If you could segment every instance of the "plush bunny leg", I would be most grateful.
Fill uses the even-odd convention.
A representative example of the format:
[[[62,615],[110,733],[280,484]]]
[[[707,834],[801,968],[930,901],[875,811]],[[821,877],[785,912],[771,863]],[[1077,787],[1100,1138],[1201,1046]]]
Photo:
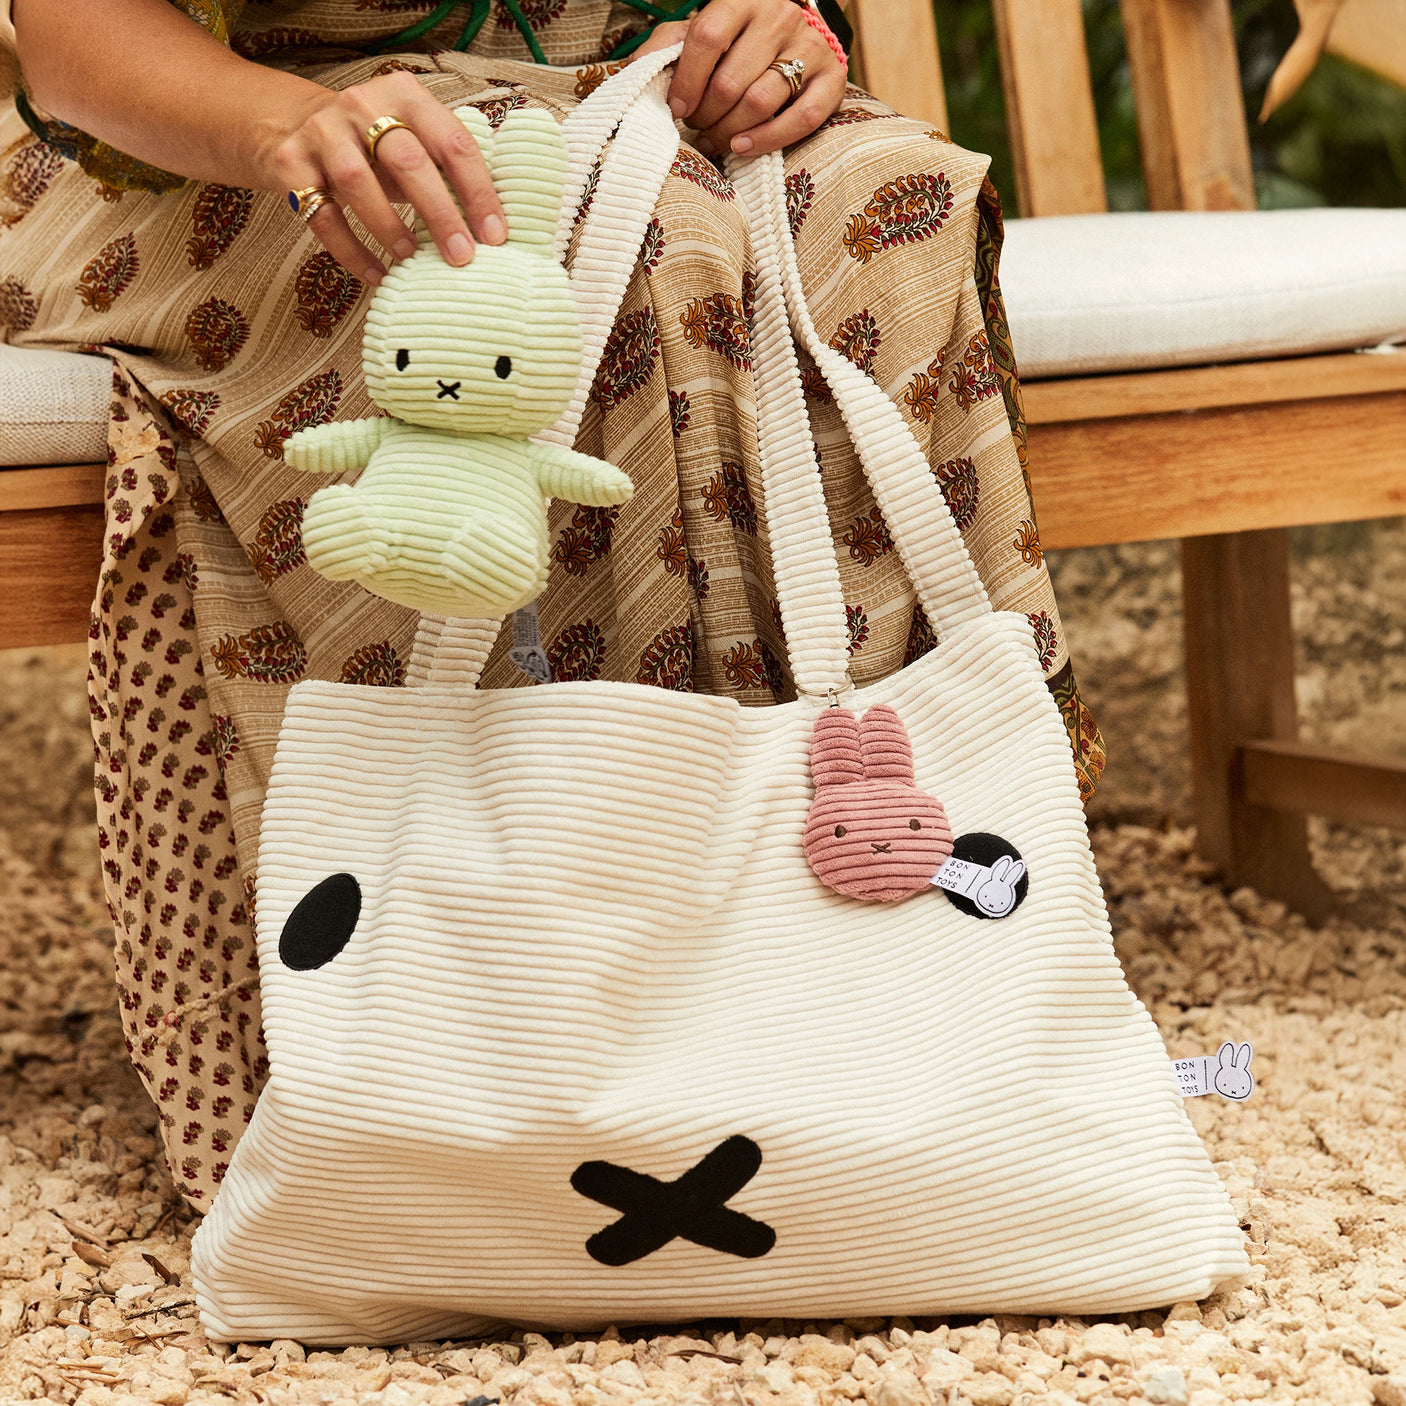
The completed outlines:
[[[386,416],[320,425],[296,431],[284,444],[284,460],[295,468],[312,473],[341,473],[367,464],[392,422]]]
[[[529,447],[542,491],[548,496],[590,506],[610,506],[630,501],[634,491],[632,482],[621,470],[605,461],[561,447],[533,443]]]
[[[351,485],[330,485],[314,494],[304,514],[302,536],[309,564],[322,575],[338,580],[354,579],[364,580],[385,569],[388,563],[389,540],[386,531],[367,509],[363,494]]]
[[[444,594],[436,604],[425,603],[420,607],[458,616],[491,615],[515,610],[537,598],[547,586],[548,562],[544,551],[539,551],[518,532],[507,530],[499,519],[490,518],[463,522],[446,545],[441,560],[443,580],[435,588]]]

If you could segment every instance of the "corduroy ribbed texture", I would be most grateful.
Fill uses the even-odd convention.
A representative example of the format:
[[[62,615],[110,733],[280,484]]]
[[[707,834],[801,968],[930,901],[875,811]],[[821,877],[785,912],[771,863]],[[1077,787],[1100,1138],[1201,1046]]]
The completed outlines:
[[[898,904],[859,903],[827,889],[809,869],[801,841],[813,796],[808,744],[824,695],[762,710],[724,699],[606,682],[487,692],[464,687],[486,627],[423,626],[410,689],[303,683],[292,690],[265,809],[259,871],[258,943],[271,1076],[193,1250],[196,1291],[206,1331],[219,1340],[385,1341],[468,1335],[501,1321],[569,1327],[720,1316],[1126,1311],[1199,1296],[1248,1267],[1230,1204],[1191,1126],[1155,1026],[1125,985],[1112,945],[1062,721],[1041,676],[1027,619],[989,611],[943,537],[941,571],[918,585],[946,606],[940,645],[909,668],[844,700],[856,712],[891,704],[911,739],[916,787],[940,801],[955,832],[996,832],[1018,849],[1030,870],[1026,901],[998,923],[970,918],[933,890]],[[572,1188],[580,1165],[598,1160],[671,1182],[732,1138],[756,1144],[761,1164],[726,1204],[775,1232],[774,1248],[748,1259],[677,1238],[630,1264],[607,1266],[585,1248],[619,1213]],[[346,945],[320,968],[295,971],[278,958],[283,923],[313,888],[337,872],[356,877],[361,915]],[[826,523],[796,512],[794,549],[775,556],[795,621],[814,624],[812,663],[827,670],[827,600],[808,601],[786,572],[829,543]],[[926,569],[930,543],[905,539],[929,509],[905,483],[901,449],[866,446],[865,464],[906,507],[889,520],[906,560]],[[759,327],[780,316],[774,220],[757,219]],[[776,456],[765,491],[786,493],[799,453]],[[841,375],[836,396],[865,403]]]

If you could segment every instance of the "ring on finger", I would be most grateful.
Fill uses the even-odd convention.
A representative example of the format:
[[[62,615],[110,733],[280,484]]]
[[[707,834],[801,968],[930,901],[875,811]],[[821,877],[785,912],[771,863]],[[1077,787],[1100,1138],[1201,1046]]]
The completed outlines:
[[[378,118],[367,127],[363,137],[368,153],[368,158],[375,161],[377,144],[387,133],[398,128],[411,130],[408,124],[392,114],[386,114]]]
[[[310,186],[289,191],[287,198],[291,209],[307,223],[320,208],[333,201],[328,189],[318,186]]]
[[[768,65],[768,71],[776,71],[790,83],[792,99],[800,93],[802,88],[806,71],[806,65],[803,59],[797,58],[788,60],[777,60]]]

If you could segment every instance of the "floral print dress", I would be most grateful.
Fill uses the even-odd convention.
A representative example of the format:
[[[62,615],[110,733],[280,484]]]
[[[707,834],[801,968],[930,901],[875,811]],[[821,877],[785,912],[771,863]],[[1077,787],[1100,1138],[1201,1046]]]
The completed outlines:
[[[303,677],[402,686],[416,624],[413,612],[312,573],[301,550],[301,512],[319,483],[285,464],[282,445],[297,428],[374,413],[359,372],[366,289],[326,255],[279,195],[193,182],[162,193],[122,187],[120,157],[91,175],[8,113],[0,123],[0,331],[14,344],[103,351],[115,361],[105,555],[92,613],[90,685],[103,868],[116,932],[118,977],[131,1057],[158,1105],[175,1184],[200,1209],[216,1191],[266,1072],[252,926],[260,812],[288,687]],[[621,509],[551,504],[552,573],[540,606],[542,639],[556,679],[607,679],[718,693],[758,707],[792,696],[757,465],[749,235],[738,195],[716,165],[685,143],[668,177],[590,395],[577,447],[628,468],[637,492]],[[893,398],[922,444],[996,608],[1028,615],[1086,795],[1103,765],[1102,741],[1076,690],[1030,501],[1019,390],[996,277],[1002,219],[981,158],[852,88],[840,112],[786,154],[789,221],[816,327]],[[536,65],[500,0],[467,53],[452,49],[464,22],[454,15],[389,56],[364,51],[433,9],[428,0],[285,0],[244,6],[231,35],[237,51],[337,88],[403,67],[445,104],[475,103],[493,123],[523,104],[564,116],[608,75],[603,59],[642,19],[611,0],[523,0],[522,11],[553,67]],[[824,380],[803,357],[803,377],[845,595],[854,683],[883,678],[934,644]],[[508,659],[509,630],[488,659],[484,687],[534,687]]]

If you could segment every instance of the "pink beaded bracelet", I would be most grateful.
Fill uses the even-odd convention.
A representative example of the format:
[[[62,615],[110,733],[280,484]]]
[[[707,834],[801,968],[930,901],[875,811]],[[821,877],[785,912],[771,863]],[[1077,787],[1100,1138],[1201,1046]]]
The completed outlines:
[[[807,24],[817,32],[826,42],[847,72],[847,56],[837,37],[819,14],[808,5],[802,5]]]

